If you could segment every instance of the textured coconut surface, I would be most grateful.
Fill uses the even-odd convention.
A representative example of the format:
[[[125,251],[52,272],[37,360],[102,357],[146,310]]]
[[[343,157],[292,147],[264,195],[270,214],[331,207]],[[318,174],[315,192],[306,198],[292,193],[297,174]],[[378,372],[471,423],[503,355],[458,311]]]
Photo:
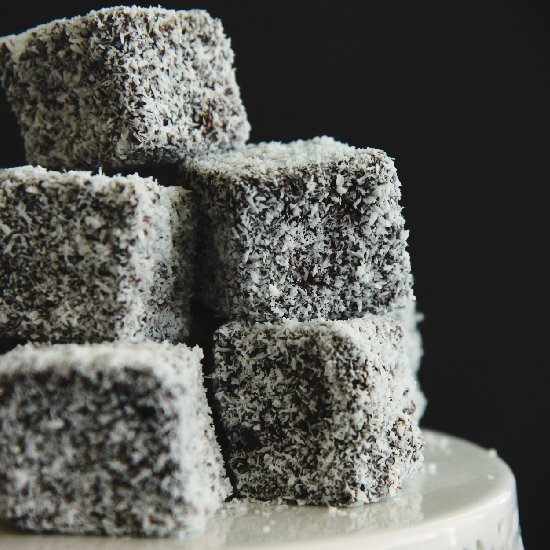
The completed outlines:
[[[424,353],[422,335],[419,326],[425,316],[417,311],[416,301],[412,301],[403,308],[395,310],[389,314],[400,325],[403,330],[405,341],[405,348],[409,365],[415,377],[417,377],[422,361]],[[410,394],[415,405],[415,418],[420,421],[425,411],[427,404],[427,400],[418,382],[411,390]]]
[[[3,290],[0,299],[0,334],[25,340],[60,342],[100,341],[121,338],[181,341],[189,332],[189,302],[191,289],[194,223],[192,203],[188,192],[179,187],[161,187],[152,180],[137,176],[111,177],[83,172],[55,172],[29,166],[0,171],[0,286]]]
[[[184,171],[187,183],[196,191],[199,203],[199,276],[198,297],[222,316],[255,321],[275,321],[283,319],[310,320],[315,318],[340,319],[363,316],[367,313],[383,313],[404,306],[410,301],[412,281],[407,243],[408,232],[405,228],[400,203],[400,183],[392,160],[383,151],[355,148],[325,137],[304,141],[250,145],[232,152],[205,155],[185,164]]]
[[[202,350],[181,345],[119,342],[93,345],[26,345],[0,357],[0,416],[2,423],[0,434],[0,507],[4,516],[24,529],[73,533],[163,535],[200,531],[228,494],[228,486],[202,383],[201,365]]]
[[[212,375],[216,402],[225,436],[225,457],[237,494],[262,499],[280,498],[295,503],[346,505],[374,502],[396,494],[404,479],[416,471],[422,462],[423,441],[415,417],[415,405],[410,395],[416,384],[408,361],[403,330],[391,317],[370,316],[346,321],[324,321],[245,324],[236,321],[220,327],[215,336],[215,368]]]
[[[25,143],[28,162],[56,169],[91,168],[177,161],[207,150],[232,148],[247,141],[250,128],[240,96],[233,65],[234,55],[221,23],[202,10],[178,11],[155,8],[125,7],[120,6],[91,12],[84,16],[59,20],[0,40],[0,71],[7,96],[20,123]]]

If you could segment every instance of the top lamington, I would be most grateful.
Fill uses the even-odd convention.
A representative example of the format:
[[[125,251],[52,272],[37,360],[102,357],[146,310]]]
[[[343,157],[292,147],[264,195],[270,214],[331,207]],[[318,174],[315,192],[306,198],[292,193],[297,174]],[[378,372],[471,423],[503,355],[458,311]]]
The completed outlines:
[[[54,21],[23,33],[0,39],[0,67],[4,88],[21,125],[28,162],[54,169],[90,168],[176,162],[210,150],[227,150],[248,140],[249,125],[236,80],[231,46],[220,21],[201,10],[177,11],[158,8],[116,7],[92,12],[84,16]]]

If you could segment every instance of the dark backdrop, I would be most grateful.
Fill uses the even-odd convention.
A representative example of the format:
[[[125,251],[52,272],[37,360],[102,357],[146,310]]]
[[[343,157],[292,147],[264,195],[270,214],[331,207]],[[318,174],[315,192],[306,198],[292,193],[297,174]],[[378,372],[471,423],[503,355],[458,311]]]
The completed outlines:
[[[193,1],[163,2],[164,7],[205,8],[222,19],[235,48],[239,82],[253,129],[252,140],[288,140],[326,134],[356,145],[380,147],[394,156],[403,186],[405,211],[411,233],[410,247],[415,273],[418,302],[427,317],[423,326],[426,352],[421,381],[430,401],[423,425],[465,437],[484,446],[496,448],[517,475],[521,518],[526,548],[550,548],[547,525],[548,457],[541,447],[549,433],[547,414],[550,368],[545,342],[548,331],[548,191],[546,167],[549,144],[549,39],[546,15],[538,5],[518,2],[466,4],[459,2],[330,2],[324,1],[266,2]],[[27,1],[1,6],[0,35],[17,32],[39,23],[110,4],[90,1],[49,1],[33,7]],[[0,167],[25,163],[16,122],[2,95],[0,99]]]

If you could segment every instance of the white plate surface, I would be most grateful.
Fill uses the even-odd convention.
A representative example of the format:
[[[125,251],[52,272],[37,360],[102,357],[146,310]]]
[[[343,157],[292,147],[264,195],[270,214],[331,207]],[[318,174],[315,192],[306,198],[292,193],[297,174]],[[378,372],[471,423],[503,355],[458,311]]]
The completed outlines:
[[[390,549],[423,550],[459,549],[464,550],[520,550],[522,546],[519,527],[514,476],[508,467],[495,453],[454,437],[425,430],[426,446],[424,471],[408,481],[398,496],[379,503],[351,508],[301,507],[264,504],[229,504],[210,523],[205,534],[187,539],[145,539],[43,535],[26,534],[10,530],[8,526],[0,526],[0,549],[5,550],[208,550],[219,549],[248,550],[323,550],[327,549],[374,550]]]

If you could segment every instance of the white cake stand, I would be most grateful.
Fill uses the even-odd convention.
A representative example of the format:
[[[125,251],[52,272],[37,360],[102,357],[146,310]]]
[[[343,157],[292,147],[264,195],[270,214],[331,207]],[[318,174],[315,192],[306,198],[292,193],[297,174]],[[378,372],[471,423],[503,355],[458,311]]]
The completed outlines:
[[[408,481],[398,496],[379,503],[352,508],[301,507],[264,504],[229,504],[210,523],[205,534],[187,539],[146,539],[36,535],[13,531],[7,526],[0,526],[0,547],[4,550],[207,550],[219,549],[248,550],[323,550],[327,549],[374,550],[390,549],[427,550],[459,549],[464,550],[519,550],[523,548],[519,528],[514,477],[508,466],[492,452],[457,438],[425,430],[426,446],[424,471]]]

